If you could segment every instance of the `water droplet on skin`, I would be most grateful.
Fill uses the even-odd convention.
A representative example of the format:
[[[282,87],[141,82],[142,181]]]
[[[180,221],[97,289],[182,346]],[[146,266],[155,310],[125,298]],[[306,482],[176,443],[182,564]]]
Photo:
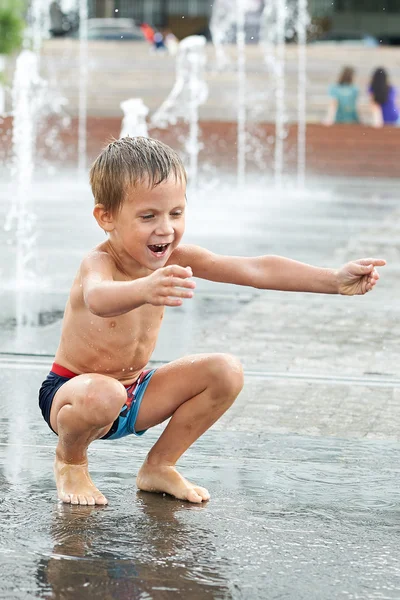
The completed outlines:
[[[125,372],[125,368],[123,368],[122,371]]]
[[[133,369],[131,366],[129,370],[132,371]]]
[[[93,321],[90,321],[90,324],[93,325]]]
[[[98,331],[99,332],[103,331],[99,328]]]

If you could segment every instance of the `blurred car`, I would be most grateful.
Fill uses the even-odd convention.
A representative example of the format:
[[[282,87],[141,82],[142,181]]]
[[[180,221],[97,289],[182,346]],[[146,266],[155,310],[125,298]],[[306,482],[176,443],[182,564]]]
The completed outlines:
[[[87,21],[88,31],[88,40],[105,40],[146,41],[143,33],[140,28],[135,23],[134,19],[124,18],[92,18]],[[74,37],[78,37],[80,32],[76,32]]]
[[[326,33],[311,42],[313,44],[330,44],[335,45],[339,44],[360,46],[375,47],[379,45],[379,40],[375,37],[369,34],[361,32],[342,31],[338,30],[338,31],[333,30]]]

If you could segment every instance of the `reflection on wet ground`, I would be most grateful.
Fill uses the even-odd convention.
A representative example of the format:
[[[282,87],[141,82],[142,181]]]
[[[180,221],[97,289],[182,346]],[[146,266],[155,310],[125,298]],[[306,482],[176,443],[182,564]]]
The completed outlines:
[[[37,391],[50,366],[58,341],[61,314],[71,278],[84,251],[102,239],[90,218],[91,200],[86,184],[71,181],[66,185],[49,181],[34,188],[38,225],[37,268],[42,287],[35,300],[45,326],[20,332],[10,328],[15,297],[13,238],[0,230],[0,242],[11,251],[0,262],[4,285],[0,299],[1,322],[9,325],[0,331],[0,393],[2,400],[0,439],[0,597],[7,599],[128,599],[201,598],[261,600],[400,599],[399,500],[400,417],[398,367],[399,362],[398,271],[395,260],[387,267],[378,292],[361,299],[282,294],[199,282],[195,300],[167,313],[153,360],[168,361],[192,351],[231,351],[243,360],[246,370],[246,388],[222,420],[194,445],[180,463],[185,476],[209,488],[213,499],[204,506],[192,506],[170,498],[136,492],[134,478],[147,452],[163,429],[160,425],[139,439],[95,443],[90,452],[91,472],[96,483],[111,501],[107,508],[73,507],[57,504],[52,468],[55,438],[42,419],[37,404]],[[337,265],[350,258],[373,254],[396,258],[398,229],[397,198],[389,184],[374,186],[344,182],[302,194],[280,194],[260,186],[249,189],[245,196],[232,188],[191,198],[186,241],[203,244],[215,251],[233,254],[279,253],[317,264]],[[34,289],[26,301],[34,301]]]
[[[188,476],[208,486],[212,492],[212,500],[204,506],[193,506],[168,498],[134,491],[134,478],[148,447],[160,433],[152,431],[144,443],[131,439],[112,446],[100,441],[91,452],[93,478],[111,501],[107,508],[73,507],[57,504],[51,473],[53,447],[46,444],[25,445],[23,441],[0,445],[1,477],[0,497],[3,517],[0,595],[5,598],[204,598],[297,598],[301,599],[336,598],[396,598],[400,597],[399,570],[399,508],[400,496],[398,484],[400,449],[397,445],[292,436],[272,436],[210,431],[193,448],[182,461],[181,468]],[[20,455],[20,468],[10,473],[9,465],[16,453]]]

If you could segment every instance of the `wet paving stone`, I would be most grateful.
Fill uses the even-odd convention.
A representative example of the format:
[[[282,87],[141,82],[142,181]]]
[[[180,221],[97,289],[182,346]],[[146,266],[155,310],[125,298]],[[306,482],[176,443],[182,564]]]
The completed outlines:
[[[6,598],[218,598],[399,598],[399,508],[400,494],[398,485],[400,448],[397,444],[298,436],[216,431],[210,430],[181,460],[181,469],[186,475],[211,489],[212,499],[205,505],[195,506],[165,496],[136,492],[134,477],[150,445],[160,432],[152,431],[144,439],[94,444],[90,454],[93,479],[110,500],[109,507],[71,507],[57,503],[51,474],[54,444],[24,445],[23,440],[0,446],[2,534],[0,595]]]
[[[61,315],[70,281],[84,250],[101,239],[90,221],[91,199],[87,186],[76,182],[61,188],[58,182],[47,181],[34,189],[38,217],[37,263],[43,287],[35,291],[41,326],[16,332],[12,325],[16,294],[13,285],[13,243],[11,234],[0,231],[0,240],[8,251],[0,261],[4,284],[0,299],[3,326],[0,330],[0,521],[0,597],[9,600],[53,598],[57,600],[203,598],[244,600],[400,599],[399,532],[400,387],[398,338],[399,244],[400,217],[395,190],[388,184],[366,186],[361,182],[331,182],[329,190],[317,185],[307,194],[278,195],[256,186],[244,197],[233,189],[191,200],[186,241],[203,244],[215,251],[236,254],[279,253],[320,265],[337,266],[349,259],[379,253],[390,260],[376,293],[356,299],[270,292],[199,282],[195,299],[178,310],[167,311],[153,360],[156,365],[193,352],[229,351],[241,358],[246,372],[245,389],[225,416],[189,450],[179,463],[183,474],[211,490],[211,502],[198,506],[135,490],[135,474],[164,427],[158,426],[139,439],[94,443],[90,450],[91,476],[110,501],[109,507],[70,507],[57,502],[52,470],[56,439],[42,419],[37,404],[37,391],[50,366],[58,340]],[[56,197],[60,200],[58,216],[50,211]]]

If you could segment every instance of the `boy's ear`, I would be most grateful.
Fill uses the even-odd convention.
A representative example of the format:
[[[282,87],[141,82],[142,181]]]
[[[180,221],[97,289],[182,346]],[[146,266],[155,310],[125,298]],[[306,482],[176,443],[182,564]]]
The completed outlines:
[[[114,229],[114,221],[111,213],[105,210],[104,205],[100,204],[96,204],[93,210],[93,215],[101,228],[108,233]]]

